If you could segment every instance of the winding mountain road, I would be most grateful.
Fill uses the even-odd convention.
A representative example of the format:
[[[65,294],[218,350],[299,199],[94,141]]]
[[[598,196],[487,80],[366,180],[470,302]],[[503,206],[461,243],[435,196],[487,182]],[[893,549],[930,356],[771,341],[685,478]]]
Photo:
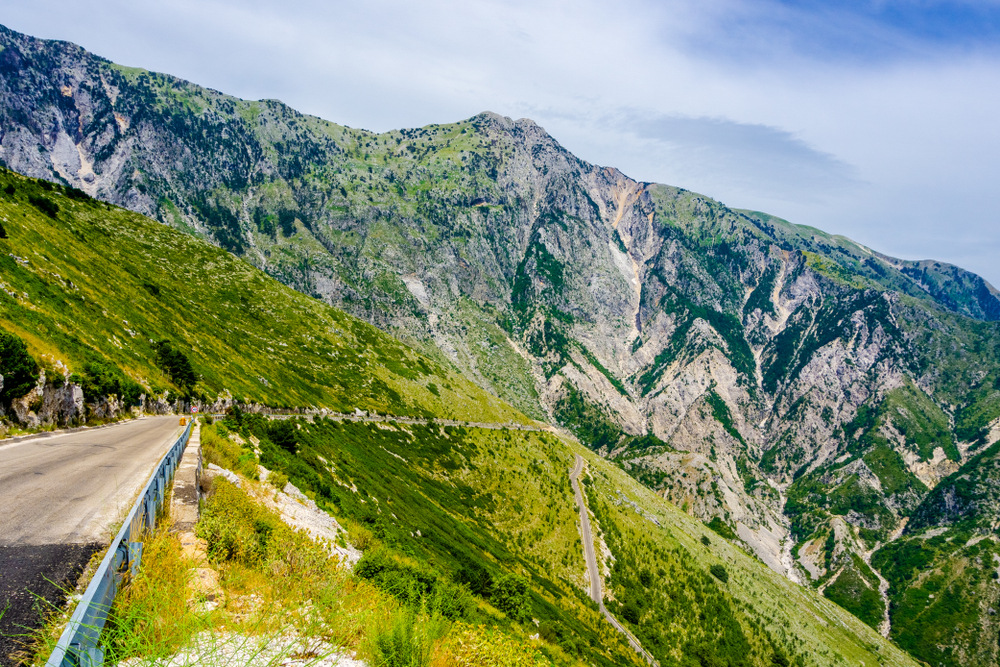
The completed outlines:
[[[15,665],[13,654],[24,642],[24,634],[41,622],[36,606],[43,600],[58,605],[65,589],[74,585],[77,577],[94,552],[110,542],[115,522],[123,518],[159,461],[176,438],[180,429],[177,416],[149,417],[104,428],[44,435],[0,445],[0,665]]]
[[[606,608],[603,602],[602,582],[600,571],[598,567],[587,507],[578,478],[584,469],[585,461],[580,455],[576,455],[575,466],[569,475],[580,517],[581,534],[590,581],[590,596],[598,605],[601,612],[609,623],[625,636],[634,650],[646,659],[649,664],[654,665],[658,664],[652,656],[641,645],[631,632],[626,629]]]

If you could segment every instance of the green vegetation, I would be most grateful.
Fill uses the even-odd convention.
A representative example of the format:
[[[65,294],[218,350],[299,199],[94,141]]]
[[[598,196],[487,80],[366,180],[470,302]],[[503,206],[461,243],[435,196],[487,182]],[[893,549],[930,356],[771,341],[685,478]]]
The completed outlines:
[[[294,456],[271,441],[268,422],[246,415],[240,425],[231,419],[224,422],[247,438],[259,437],[262,465],[283,474],[348,527],[353,539],[367,550],[355,573],[415,612],[429,609],[444,618],[511,629],[538,619],[560,637],[558,645],[542,649],[552,662],[562,663],[581,654],[600,665],[631,661],[629,646],[606,624],[573,581],[583,555],[575,527],[573,500],[566,476],[572,459],[558,438],[545,434],[415,425],[410,426],[328,421],[296,422],[300,451]]]
[[[259,438],[262,464],[288,478],[347,527],[353,541],[367,551],[355,573],[416,616],[422,613],[456,623],[440,642],[451,642],[457,627],[472,623],[509,637],[539,632],[541,655],[555,664],[637,664],[637,657],[587,598],[580,578],[582,555],[568,475],[576,449],[550,434],[454,427],[300,420],[295,423],[300,442],[297,456],[273,444],[267,421],[245,414],[240,423],[228,418],[225,423],[246,439]],[[607,606],[621,615],[662,664],[686,665],[684,656],[700,656],[721,665],[772,665],[774,655],[801,665],[835,665],[833,649],[857,656],[871,654],[838,624],[846,619],[824,626],[789,607],[780,577],[726,543],[712,543],[708,563],[692,555],[706,551],[698,539],[705,529],[637,485],[617,469],[597,459],[590,462],[596,476],[586,485],[598,526],[615,558],[607,588],[616,596]],[[658,528],[625,505],[616,505],[614,487],[652,506],[669,529]],[[397,632],[400,638],[423,632],[418,622]],[[885,645],[890,664],[906,664]],[[760,590],[774,591],[774,606],[761,594]],[[831,613],[808,602],[818,615]]]
[[[31,357],[23,340],[16,335],[0,330],[0,376],[2,376],[2,387],[0,387],[0,402],[8,406],[13,399],[20,398],[29,392],[37,383],[39,376],[39,370],[37,362]]]
[[[115,396],[126,406],[135,406],[139,404],[140,397],[143,393],[143,387],[127,376],[118,368],[110,363],[95,361],[84,363],[82,377],[80,382],[86,401],[95,402],[106,396]]]
[[[833,582],[828,585],[824,591],[824,595],[855,615],[874,629],[878,629],[884,618],[885,605],[879,592],[879,580],[864,561],[856,554],[852,553],[848,562]]]
[[[238,402],[502,422],[555,415],[593,449],[610,453],[636,479],[665,490],[674,472],[651,461],[664,452],[704,445],[709,463],[697,494],[721,496],[712,475],[731,457],[745,493],[771,504],[776,496],[759,469],[793,481],[787,504],[796,538],[825,539],[826,565],[845,565],[829,522],[847,515],[871,548],[909,515],[913,525],[988,531],[997,511],[988,478],[965,471],[929,492],[902,461],[912,452],[927,463],[939,446],[950,461],[988,449],[990,426],[1000,415],[1000,327],[988,321],[1000,318],[997,299],[979,277],[941,263],[894,261],[846,239],[755,212],[733,210],[703,195],[646,183],[619,234],[605,218],[619,177],[576,159],[535,126],[487,114],[458,123],[374,134],[305,116],[275,101],[247,102],[161,74],[117,66],[62,44],[29,40],[3,29],[0,38],[6,48],[32,48],[22,77],[8,77],[9,98],[42,117],[63,112],[49,75],[50,63],[74,63],[74,90],[89,92],[97,108],[129,110],[122,118],[100,112],[79,120],[96,172],[117,179],[100,191],[115,200],[153,204],[160,221],[193,236],[205,235],[246,262],[97,201],[74,189],[0,172],[0,320],[55,382],[64,361],[91,402],[113,393],[126,407],[146,398],[206,400],[234,395]],[[548,594],[541,566],[509,565],[483,534],[520,556],[522,546],[478,523],[469,557],[406,540],[407,528],[373,500],[353,504],[332,456],[303,431],[320,426],[266,425],[234,414],[233,431],[253,433],[264,443],[263,457],[331,509],[354,523],[356,539],[380,542],[394,577],[422,589],[407,599],[374,587],[407,611],[386,628],[375,655],[389,662],[424,660],[437,632],[419,618],[441,584],[468,586],[478,605],[497,607],[496,588],[507,574],[529,580],[528,607],[570,605],[568,587]],[[543,393],[560,382],[534,384],[536,369],[550,382],[570,363],[601,374],[646,417],[665,407],[683,420],[672,397],[651,396],[676,369],[677,384],[728,375],[722,356],[737,371],[737,392],[712,389],[695,411],[712,416],[743,450],[726,452],[728,437],[693,444],[682,429],[664,428],[665,410],[652,422],[675,441],[626,435],[611,407],[568,380],[558,395]],[[551,613],[536,630],[570,656],[599,640]],[[755,660],[785,665],[809,651],[771,647],[738,611],[733,613]],[[420,503],[460,524],[495,509],[457,510],[467,499],[436,487]],[[614,267],[626,238],[643,243],[642,285]],[[217,444],[213,457],[252,476],[256,458],[251,448]],[[471,458],[448,455],[420,479],[452,484]],[[863,569],[853,566],[827,589],[833,595],[870,592]],[[47,144],[31,112],[6,117],[10,130]],[[814,376],[818,361],[841,381],[800,393],[799,381]],[[788,318],[772,299],[781,277],[782,294],[805,297]],[[646,624],[640,596],[622,597],[631,624]],[[704,640],[742,645],[723,613],[712,612],[726,632]],[[686,549],[693,559],[732,546],[717,539]],[[690,657],[705,663],[728,660],[729,652],[701,653],[692,643]],[[781,314],[785,329],[775,336],[756,314]],[[328,302],[403,339],[404,345],[319,301]],[[184,165],[142,147],[175,145]],[[727,592],[742,580],[738,565],[725,561]],[[691,570],[718,589],[708,561]],[[520,628],[520,603],[499,616]],[[439,438],[407,431],[417,440],[443,450]],[[771,406],[786,407],[790,409],[756,428]],[[852,424],[838,421],[867,397]],[[837,452],[809,473],[817,453]],[[848,657],[868,665],[872,655],[859,650]],[[129,169],[110,168],[125,149]],[[139,127],[156,141],[131,142]],[[700,357],[713,368],[684,367]],[[653,618],[650,636],[664,636]]]
[[[61,361],[84,378],[88,401],[105,392],[117,394],[132,405],[140,392],[149,395],[171,387],[176,393],[214,396],[228,391],[243,400],[279,406],[321,406],[343,411],[361,410],[494,421],[525,421],[524,417],[454,371],[421,356],[373,327],[287,288],[224,251],[137,215],[87,198],[76,197],[71,190],[1,170],[0,184],[15,186],[15,194],[0,196],[0,213],[9,237],[0,241],[2,284],[0,315],[8,332],[23,339],[31,356]],[[28,196],[44,197],[60,205],[54,218],[24,204]],[[427,388],[430,380],[440,389],[436,395]]]
[[[729,540],[733,540],[737,539],[737,535],[730,526],[723,521],[720,517],[716,516],[706,523],[706,526],[722,537]]]
[[[748,446],[746,442],[733,423],[731,412],[723,399],[717,394],[713,388],[704,396],[711,407],[713,416],[731,436],[745,447]]]
[[[588,505],[597,518],[597,526],[614,559],[608,584],[608,608],[626,623],[661,665],[716,664],[720,665],[831,664],[841,661],[877,661],[873,652],[880,652],[883,665],[906,659],[853,616],[832,606],[819,604],[816,598],[745,555],[739,548],[723,540],[704,541],[706,526],[656,498],[649,491],[611,467],[592,460],[592,482],[587,486]],[[836,621],[814,622],[836,610],[856,635],[865,637],[861,648]],[[624,499],[637,503],[643,514],[636,512]],[[650,518],[655,517],[664,528],[657,528]]]
[[[972,665],[979,667],[995,664],[1000,652],[996,639],[998,626],[992,615],[982,616],[980,605],[995,605],[1000,598],[997,585],[997,568],[1000,561],[1000,545],[987,535],[974,536],[960,529],[952,529],[939,534],[927,533],[905,538],[884,547],[875,554],[872,561],[890,583],[892,639],[920,660],[949,667]]]
[[[712,564],[709,569],[710,573],[717,579],[723,583],[728,583],[728,574],[724,566],[720,564]]]
[[[554,412],[558,420],[569,429],[583,442],[595,450],[614,450],[626,435],[618,425],[599,408],[587,401],[583,393],[567,381],[566,385],[566,394],[557,401]]]
[[[689,337],[692,327],[697,319],[705,320],[722,338],[725,344],[723,351],[740,375],[740,380],[752,393],[755,389],[755,375],[756,365],[753,354],[746,340],[740,320],[733,315],[696,304],[681,294],[671,290],[660,300],[658,307],[678,314],[678,322],[668,344],[636,381],[643,395],[648,394],[655,386],[665,369],[680,358],[691,359],[711,343]]]
[[[157,363],[166,376],[176,385],[189,394],[197,381],[197,377],[187,356],[175,347],[168,341],[161,341],[155,344],[156,357]]]

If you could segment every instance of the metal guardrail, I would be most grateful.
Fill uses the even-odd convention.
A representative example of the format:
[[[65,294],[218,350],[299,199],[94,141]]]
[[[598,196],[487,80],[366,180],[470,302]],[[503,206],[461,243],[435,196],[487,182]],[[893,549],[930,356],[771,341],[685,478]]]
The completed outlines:
[[[127,572],[133,577],[137,572],[140,564],[143,544],[137,539],[155,526],[157,511],[163,504],[167,487],[178,465],[191,433],[193,421],[189,421],[186,429],[160,461],[150,479],[109,548],[47,662],[45,667],[98,667],[103,663],[104,653],[97,643],[118,590]]]

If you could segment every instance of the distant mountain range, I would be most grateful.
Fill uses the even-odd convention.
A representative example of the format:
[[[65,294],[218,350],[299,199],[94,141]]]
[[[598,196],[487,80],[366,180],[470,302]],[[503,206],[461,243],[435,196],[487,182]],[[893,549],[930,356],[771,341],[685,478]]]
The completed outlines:
[[[772,568],[821,591],[927,663],[976,667],[1000,660],[1000,605],[996,443],[1000,438],[1000,293],[976,274],[944,263],[895,260],[851,241],[758,212],[731,209],[704,195],[642,181],[578,160],[533,122],[484,113],[464,122],[374,134],[301,114],[276,101],[248,102],[171,77],[113,64],[71,44],[38,40],[0,28],[0,160],[18,173],[59,182],[217,244],[293,288],[369,321],[535,418],[559,424],[683,510],[734,534]]]

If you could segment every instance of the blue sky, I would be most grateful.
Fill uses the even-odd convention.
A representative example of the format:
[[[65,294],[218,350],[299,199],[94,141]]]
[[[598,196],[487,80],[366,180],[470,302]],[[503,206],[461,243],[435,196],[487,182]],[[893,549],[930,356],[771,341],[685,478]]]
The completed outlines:
[[[635,0],[503,0],[458,2],[374,0],[364,3],[261,0],[191,0],[72,2],[64,0],[0,1],[0,24],[40,37],[67,39],[116,62],[170,73],[247,99],[278,98],[303,111],[356,127],[381,130],[457,120],[485,110],[534,119],[577,155],[597,164],[615,166],[638,180],[665,182],[701,192],[736,207],[756,209],[847,236],[889,254],[910,259],[935,258],[969,268],[1000,285],[1000,2],[875,1],[871,2]]]

